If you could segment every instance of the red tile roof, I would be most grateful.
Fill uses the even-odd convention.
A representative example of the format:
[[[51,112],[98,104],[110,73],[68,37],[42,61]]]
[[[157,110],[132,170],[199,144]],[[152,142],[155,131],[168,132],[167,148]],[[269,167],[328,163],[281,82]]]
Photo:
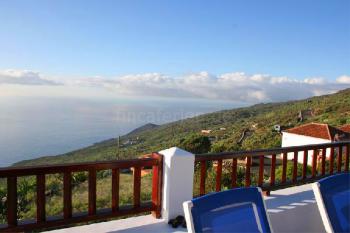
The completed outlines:
[[[341,130],[347,133],[350,133],[350,124],[346,124],[348,125],[344,125],[339,128]]]
[[[301,135],[318,138],[334,141],[334,138],[336,134],[340,135],[344,135],[344,131],[341,130],[337,128],[330,126],[327,124],[313,123],[309,123],[286,130],[284,131],[286,132]]]

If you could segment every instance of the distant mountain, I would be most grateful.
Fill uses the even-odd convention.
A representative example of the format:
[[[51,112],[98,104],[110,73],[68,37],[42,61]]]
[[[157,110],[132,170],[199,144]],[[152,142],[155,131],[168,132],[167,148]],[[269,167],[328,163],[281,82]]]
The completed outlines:
[[[281,136],[279,132],[273,129],[276,124],[281,129],[286,129],[309,122],[327,123],[336,127],[350,123],[350,89],[346,89],[333,94],[314,97],[302,100],[277,103],[259,104],[248,107],[226,110],[205,114],[198,116],[161,125],[149,124],[140,127],[121,137],[118,149],[118,139],[113,139],[107,140],[79,150],[56,156],[48,156],[32,160],[24,161],[18,163],[15,165],[32,165],[76,162],[105,160],[109,160],[119,158],[134,158],[142,154],[160,150],[174,146],[179,145],[181,140],[193,133],[201,133],[202,130],[210,130],[209,136],[212,141],[211,151],[227,151],[279,147],[281,144]],[[302,122],[300,119],[300,112],[303,116]],[[243,134],[245,137],[238,143]],[[297,96],[297,89],[295,93]]]
[[[150,130],[158,127],[161,125],[157,125],[152,123],[148,123],[146,124],[141,126],[137,128],[136,128],[125,135],[121,137],[124,138],[132,138],[133,136],[137,137],[137,135],[148,130]],[[93,146],[108,145],[115,145],[116,139],[117,138],[113,138],[109,139],[94,143]]]
[[[159,127],[161,125],[154,124],[152,123],[148,123],[144,125],[137,128],[133,130],[124,136],[129,137],[131,137],[135,135],[139,134],[146,131],[154,129]]]

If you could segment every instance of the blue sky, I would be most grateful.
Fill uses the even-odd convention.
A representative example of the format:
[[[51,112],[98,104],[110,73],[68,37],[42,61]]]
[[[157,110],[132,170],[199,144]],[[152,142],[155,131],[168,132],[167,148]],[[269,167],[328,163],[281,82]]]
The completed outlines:
[[[239,105],[304,98],[311,96],[332,93],[350,86],[350,1],[345,0],[233,1],[158,1],[154,0],[100,1],[34,1],[2,0],[0,4],[0,95],[49,96],[100,96],[104,97],[121,96],[163,98],[208,99],[231,101]]]
[[[0,69],[23,69],[34,70],[53,75],[65,75],[88,76],[102,75],[111,76],[139,73],[158,72],[175,76],[195,72],[206,71],[216,74],[235,71],[242,71],[248,73],[261,73],[273,75],[284,75],[298,79],[320,76],[330,79],[349,73],[350,61],[350,1],[219,1],[39,1],[29,1],[5,0],[0,2],[0,26],[2,34],[0,38]]]

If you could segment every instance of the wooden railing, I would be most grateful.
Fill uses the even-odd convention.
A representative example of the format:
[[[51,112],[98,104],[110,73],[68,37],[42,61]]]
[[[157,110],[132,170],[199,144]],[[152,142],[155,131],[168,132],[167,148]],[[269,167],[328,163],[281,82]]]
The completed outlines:
[[[162,177],[163,159],[161,154],[153,153],[149,158],[100,162],[79,163],[48,166],[20,167],[0,168],[0,178],[7,178],[7,225],[4,225],[0,230],[4,232],[23,231],[38,229],[48,228],[75,223],[109,219],[120,216],[136,214],[144,212],[151,212],[155,217],[159,218],[161,209]],[[36,222],[26,222],[18,221],[17,210],[17,178],[25,176],[36,176]],[[58,219],[51,219],[46,215],[45,204],[45,176],[49,174],[58,174],[63,174],[63,217]],[[72,214],[72,172],[83,172],[88,172],[88,213]],[[111,193],[112,195],[111,208],[107,209],[97,210],[96,205],[96,173],[101,170],[112,170],[112,188]],[[119,206],[119,181],[121,169],[130,169],[132,167],[134,171],[133,182],[133,206]],[[147,203],[141,203],[141,169],[145,167],[152,167],[153,171],[152,182],[152,201]]]
[[[222,185],[223,161],[228,161],[230,166],[229,172],[231,173],[231,183],[229,188],[237,188],[237,171],[239,166],[243,167],[244,173],[244,182],[243,186],[248,187],[252,185],[251,177],[252,161],[256,160],[256,167],[257,172],[255,173],[257,177],[255,185],[261,187],[268,196],[270,191],[295,185],[308,183],[333,174],[336,172],[349,172],[349,165],[350,141],[340,142],[323,144],[289,147],[261,150],[215,153],[207,154],[197,154],[195,157],[195,162],[197,166],[199,175],[199,195],[206,195],[206,181],[208,169],[208,161],[215,162],[215,166],[210,169],[215,169],[215,192],[221,191]],[[303,155],[302,166],[302,174],[298,177],[298,156]],[[292,163],[292,172],[291,177],[287,177],[287,164],[288,156]],[[270,160],[269,169],[269,174],[266,174],[264,169],[266,159]],[[282,172],[280,177],[276,177],[276,166],[281,166]],[[311,158],[311,174],[307,175],[308,163]],[[280,165],[275,162],[279,158]],[[328,163],[328,171],[326,171],[326,163]],[[267,175],[269,179],[264,179]],[[276,178],[278,178],[279,182],[276,182]]]

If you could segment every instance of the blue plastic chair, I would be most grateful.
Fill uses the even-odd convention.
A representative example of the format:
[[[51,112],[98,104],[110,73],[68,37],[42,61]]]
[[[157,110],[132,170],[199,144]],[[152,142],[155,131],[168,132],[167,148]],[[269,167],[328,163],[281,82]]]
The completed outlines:
[[[344,173],[331,176],[323,179],[313,184],[313,189],[317,203],[325,228],[326,232],[350,232],[350,173]]]
[[[266,212],[266,208],[261,189],[254,187],[249,188],[239,188],[205,195],[183,203],[183,204],[188,232],[267,232],[271,232],[270,222]]]

